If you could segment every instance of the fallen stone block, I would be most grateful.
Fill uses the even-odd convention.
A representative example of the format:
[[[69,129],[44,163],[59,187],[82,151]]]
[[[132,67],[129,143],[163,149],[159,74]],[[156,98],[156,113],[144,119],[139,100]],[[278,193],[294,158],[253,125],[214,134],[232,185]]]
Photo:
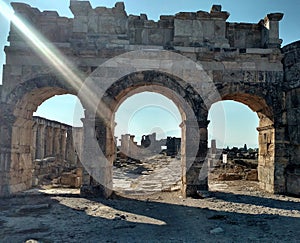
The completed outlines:
[[[251,181],[258,181],[258,174],[257,170],[254,169],[246,173],[245,179]]]
[[[242,175],[233,173],[223,173],[219,175],[218,180],[223,181],[241,180],[243,177]]]
[[[63,173],[61,177],[61,180],[60,181],[62,185],[71,186],[69,187],[79,188],[81,185],[81,177],[77,176],[76,174],[68,173]]]

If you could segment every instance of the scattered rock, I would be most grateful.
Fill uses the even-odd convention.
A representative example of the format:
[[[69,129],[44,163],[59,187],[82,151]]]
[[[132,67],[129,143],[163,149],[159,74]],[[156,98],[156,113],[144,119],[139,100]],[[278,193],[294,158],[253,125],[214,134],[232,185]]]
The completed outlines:
[[[224,229],[220,227],[216,227],[218,228],[215,228],[211,230],[210,229],[210,234],[219,234],[224,232]]]
[[[72,210],[80,211],[84,211],[88,209],[88,207],[76,207],[71,209],[74,209]]]
[[[33,239],[28,239],[30,240],[26,240],[25,243],[41,243],[37,240]]]
[[[114,220],[113,218],[114,221],[119,220],[126,220],[127,215],[126,217],[126,215],[122,215],[118,213],[116,213],[115,216]]]

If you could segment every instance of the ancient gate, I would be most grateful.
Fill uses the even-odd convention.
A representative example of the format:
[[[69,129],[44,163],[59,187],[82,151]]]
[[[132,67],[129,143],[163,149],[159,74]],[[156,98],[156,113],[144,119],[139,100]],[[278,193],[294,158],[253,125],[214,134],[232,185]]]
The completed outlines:
[[[41,12],[37,9],[21,3],[11,3],[18,18],[13,18],[9,38],[10,45],[5,47],[6,59],[3,74],[3,84],[0,88],[1,99],[0,114],[0,195],[5,196],[30,188],[32,184],[32,125],[32,114],[43,101],[57,94],[73,94],[78,96],[85,108],[84,129],[84,141],[81,159],[85,167],[84,190],[95,192],[107,197],[112,193],[112,162],[114,158],[114,114],[119,105],[129,96],[145,91],[151,91],[163,94],[176,104],[182,115],[182,193],[190,196],[197,190],[207,190],[207,171],[206,167],[208,111],[213,103],[222,100],[234,100],[247,105],[259,115],[259,161],[258,170],[260,187],[272,193],[290,193],[300,195],[300,175],[299,80],[299,63],[300,43],[296,42],[281,49],[280,44],[278,24],[284,14],[277,13],[269,14],[257,24],[247,23],[226,23],[229,14],[221,10],[221,6],[214,5],[210,12],[199,11],[194,13],[180,12],[173,16],[161,16],[159,21],[148,20],[144,13],[139,16],[127,15],[123,3],[116,3],[114,8],[92,8],[88,1],[70,1],[70,7],[75,18],[60,17],[54,10]]]

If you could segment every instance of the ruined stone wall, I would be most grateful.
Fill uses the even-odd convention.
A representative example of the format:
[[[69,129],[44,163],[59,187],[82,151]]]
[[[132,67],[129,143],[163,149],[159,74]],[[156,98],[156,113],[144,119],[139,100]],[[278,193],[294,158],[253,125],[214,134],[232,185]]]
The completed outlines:
[[[287,192],[293,194],[300,195],[300,41],[288,45],[283,48],[284,58],[283,60],[285,72],[286,105],[287,112],[286,113],[286,117],[288,125],[287,133],[285,135],[288,141],[287,142],[289,145],[288,149],[289,153],[289,163],[286,168],[285,172],[286,176],[286,180]]]
[[[59,17],[56,11],[46,11],[42,12],[23,3],[12,3],[15,12],[29,23],[40,35],[59,49],[77,67],[87,73],[92,71],[109,58],[125,52],[155,46],[155,48],[173,50],[199,61],[212,61],[215,55],[214,51],[228,48],[229,53],[221,54],[230,60],[243,51],[253,56],[257,54],[272,55],[272,49],[256,50],[260,48],[279,47],[281,42],[278,35],[278,21],[282,18],[282,14],[273,15],[269,14],[265,19],[256,24],[230,23],[226,22],[229,13],[222,11],[220,6],[214,6],[209,13],[204,11],[192,12],[182,12],[172,16],[161,16],[159,21],[148,20],[145,14],[137,16],[127,14],[123,3],[119,3],[113,8],[100,7],[93,9],[88,1],[71,1],[69,6],[75,18]],[[4,67],[3,98],[18,84],[36,76],[51,72],[52,68],[45,64],[33,50],[17,29],[12,24],[9,36],[10,46],[5,47],[6,57],[6,63]],[[208,64],[209,69],[213,66]],[[233,51],[237,49],[237,54]]]

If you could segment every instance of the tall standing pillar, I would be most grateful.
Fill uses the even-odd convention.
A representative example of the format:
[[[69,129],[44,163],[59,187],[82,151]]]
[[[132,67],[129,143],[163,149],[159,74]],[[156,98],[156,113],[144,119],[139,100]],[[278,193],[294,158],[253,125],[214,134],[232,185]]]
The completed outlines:
[[[9,110],[3,103],[1,103],[0,108],[0,121],[1,119],[0,128],[0,182],[0,196],[7,196],[11,194],[10,183],[10,173],[12,149],[11,150],[12,140],[12,135],[13,125],[15,121],[15,118]]]
[[[66,131],[65,129],[61,129],[60,132],[60,152],[59,156],[62,161],[65,160],[66,154],[66,143],[67,139],[66,135],[67,137]]]
[[[60,128],[55,127],[54,129],[53,138],[53,155],[57,157],[59,156],[60,152]]]
[[[53,127],[49,126],[47,126],[46,131],[47,136],[46,137],[46,154],[47,158],[49,156],[53,156]]]
[[[36,146],[37,152],[36,157],[39,159],[43,159],[45,156],[45,128],[46,128],[44,124],[39,124],[37,130],[37,141]]]
[[[283,14],[281,13],[271,13],[266,16],[263,22],[265,29],[263,29],[264,33],[264,37],[263,39],[265,43],[263,43],[266,47],[271,48],[280,48],[282,41],[283,40],[279,39],[279,21],[283,18]]]
[[[86,118],[82,119],[84,128],[83,149],[81,157],[81,161],[84,167],[83,184],[81,188],[81,195],[86,196],[91,194],[95,196],[107,198],[112,195],[112,189],[113,185],[112,180],[112,170],[114,154],[114,139],[112,135],[111,130],[108,124],[103,119],[97,118],[89,117],[87,111],[85,115]]]
[[[35,159],[37,158],[37,135],[38,125],[39,124],[35,123],[32,128],[33,132],[32,141],[32,147],[31,151],[32,155],[32,158]]]
[[[73,140],[73,133],[72,128],[68,128],[67,130],[66,145],[66,159],[69,163],[70,161],[72,165],[77,166],[77,157],[75,152],[75,148]]]
[[[208,190],[208,179],[207,156],[207,142],[208,136],[207,131],[208,121],[184,121],[181,125],[183,138],[182,141],[181,150],[184,154],[182,155],[183,159],[182,168],[183,166],[183,189],[182,191],[186,193],[186,196],[192,196],[196,194],[198,190]]]

